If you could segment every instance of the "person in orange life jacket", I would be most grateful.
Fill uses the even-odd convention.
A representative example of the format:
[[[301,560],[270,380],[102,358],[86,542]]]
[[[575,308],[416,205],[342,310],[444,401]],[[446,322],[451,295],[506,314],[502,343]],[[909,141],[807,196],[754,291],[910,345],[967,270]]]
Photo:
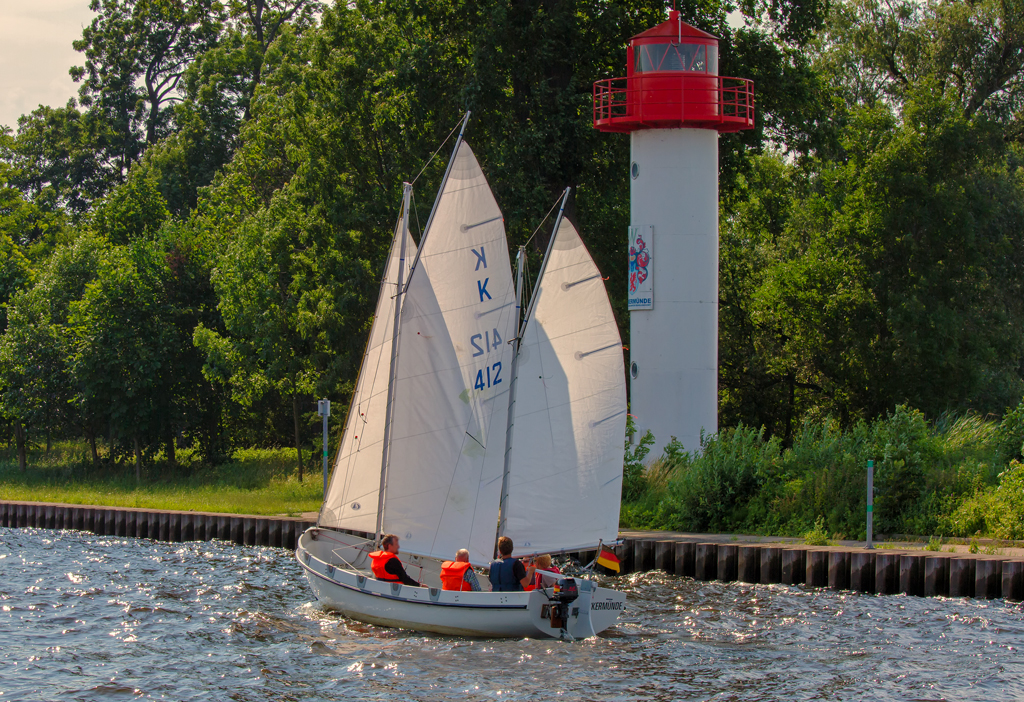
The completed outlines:
[[[469,552],[465,548],[457,551],[455,561],[443,561],[440,575],[443,590],[482,591],[478,579],[469,562]]]
[[[489,577],[492,587],[492,591],[521,591],[531,584],[534,577],[535,571],[533,566],[526,567],[517,559],[512,557],[513,543],[509,537],[503,536],[498,539],[498,549],[500,558],[492,562],[490,566]]]
[[[372,573],[379,580],[394,582],[399,582],[406,585],[419,586],[418,582],[409,577],[397,555],[399,551],[399,539],[396,535],[388,534],[381,539],[381,550],[370,553]]]
[[[536,557],[533,562],[536,574],[535,579],[533,584],[534,588],[542,588],[551,586],[556,580],[552,578],[542,576],[541,572],[548,572],[556,574],[560,574],[559,568],[552,565],[551,555],[545,554]]]

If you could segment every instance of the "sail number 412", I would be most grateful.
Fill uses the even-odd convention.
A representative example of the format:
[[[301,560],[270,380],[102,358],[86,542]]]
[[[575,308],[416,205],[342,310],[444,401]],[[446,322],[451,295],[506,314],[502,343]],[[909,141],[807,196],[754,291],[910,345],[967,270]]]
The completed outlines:
[[[492,365],[478,371],[476,378],[474,389],[481,391],[501,383],[500,373],[502,365],[501,362],[497,362]]]

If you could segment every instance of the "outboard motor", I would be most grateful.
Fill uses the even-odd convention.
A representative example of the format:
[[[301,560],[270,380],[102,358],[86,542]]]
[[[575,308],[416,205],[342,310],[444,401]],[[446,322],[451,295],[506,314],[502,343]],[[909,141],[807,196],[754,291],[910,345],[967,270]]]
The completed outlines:
[[[564,629],[569,616],[569,605],[577,599],[579,595],[578,587],[574,578],[568,577],[557,580],[552,589],[550,616],[551,626]]]

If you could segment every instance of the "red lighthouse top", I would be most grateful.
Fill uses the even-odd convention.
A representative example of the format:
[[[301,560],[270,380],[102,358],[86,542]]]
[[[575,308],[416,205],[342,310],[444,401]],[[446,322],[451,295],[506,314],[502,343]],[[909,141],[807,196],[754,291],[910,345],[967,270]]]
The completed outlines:
[[[625,132],[655,128],[703,128],[729,132],[753,128],[754,104],[752,80],[718,76],[718,38],[681,21],[678,11],[671,10],[667,21],[633,37],[627,50],[627,77],[603,80],[594,83],[594,127],[602,131]]]

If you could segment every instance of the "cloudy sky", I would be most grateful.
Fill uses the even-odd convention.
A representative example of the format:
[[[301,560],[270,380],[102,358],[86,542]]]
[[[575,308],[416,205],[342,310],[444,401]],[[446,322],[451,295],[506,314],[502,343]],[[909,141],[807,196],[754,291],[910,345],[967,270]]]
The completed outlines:
[[[77,93],[77,86],[67,73],[71,65],[81,65],[83,56],[72,49],[72,42],[81,36],[82,28],[91,21],[93,14],[89,9],[89,0],[0,0],[0,124],[16,128],[18,116],[33,111],[40,104],[62,106]]]

